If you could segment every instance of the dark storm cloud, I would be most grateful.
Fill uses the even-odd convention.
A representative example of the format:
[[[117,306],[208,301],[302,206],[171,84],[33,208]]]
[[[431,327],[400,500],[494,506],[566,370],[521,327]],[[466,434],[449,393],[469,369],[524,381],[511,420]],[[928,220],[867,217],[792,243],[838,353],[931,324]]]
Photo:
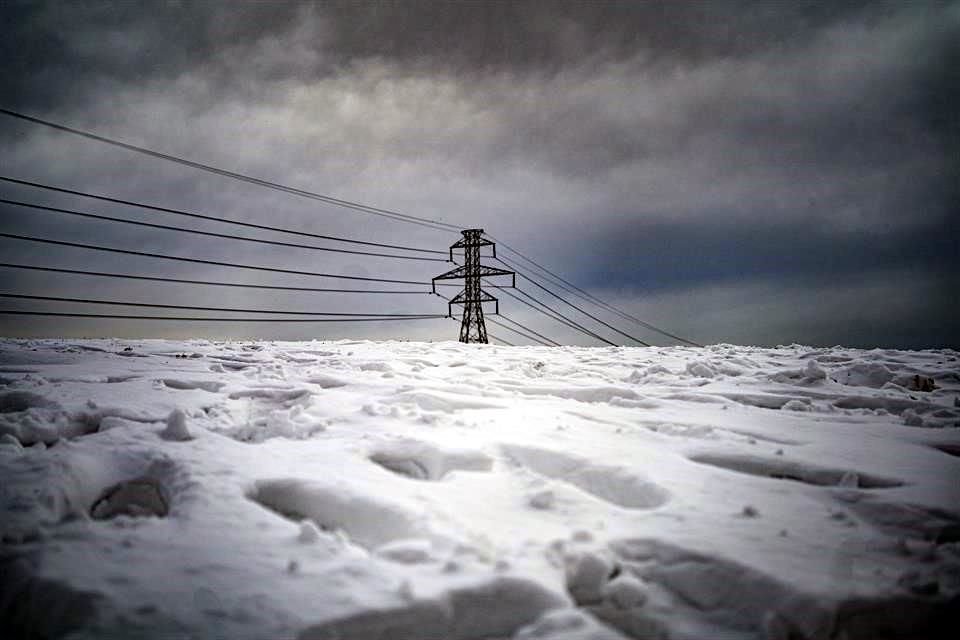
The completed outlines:
[[[856,298],[856,280],[897,272],[896,282],[942,282],[954,267],[960,156],[960,10],[956,3],[580,2],[442,3],[407,2],[255,3],[5,3],[0,51],[6,66],[3,105],[242,172],[464,226],[479,225],[594,290],[684,296],[712,304],[707,288],[765,293],[774,281],[810,295],[848,281],[845,297]],[[0,138],[11,152],[3,159],[3,173],[172,206],[344,235],[444,247],[452,237],[320,206],[71,140],[3,119]],[[0,215],[7,227],[34,228],[75,238],[282,265],[302,264],[305,255],[141,233],[125,228],[50,221],[5,207]],[[821,324],[779,325],[776,331],[755,330],[756,341],[825,341],[844,324],[824,310]],[[942,328],[930,333],[931,344],[957,343],[939,317],[945,305],[918,305],[915,321]],[[310,256],[311,265],[353,273],[396,267]],[[46,259],[73,260],[74,254],[46,253]],[[431,265],[406,271],[429,277]],[[726,319],[732,336],[741,319]],[[3,251],[31,251],[3,242]],[[125,264],[101,255],[95,262]]]
[[[586,260],[578,267],[587,286],[631,287],[648,292],[675,289],[714,282],[748,281],[759,278],[807,284],[848,279],[858,274],[910,268],[948,273],[956,264],[960,241],[944,224],[910,228],[894,234],[879,231],[857,230],[840,233],[802,223],[783,225],[758,221],[751,225],[733,226],[716,220],[694,225],[681,226],[662,223],[616,229],[616,235],[587,233],[589,245],[602,247],[621,258],[617,263],[600,264]]]
[[[232,3],[229,7],[207,2],[186,3],[84,2],[10,2],[4,4],[4,38],[0,39],[0,50],[6,70],[7,97],[9,108],[62,108],[72,101],[81,103],[106,96],[106,92],[128,83],[138,83],[173,77],[206,64],[228,47],[256,41],[270,33],[283,33],[297,15],[296,5],[281,3]]]
[[[423,72],[449,72],[472,75],[495,72],[553,74],[583,63],[630,58],[641,52],[648,64],[672,66],[716,59],[740,59],[765,50],[790,48],[819,28],[865,12],[877,15],[876,3],[797,2],[786,4],[739,2],[682,3],[586,2],[447,3],[433,2],[345,2],[318,3],[194,2],[106,3],[12,2],[4,4],[5,36],[0,46],[9,73],[8,86],[16,106],[61,106],[65,97],[83,98],[112,83],[141,82],[158,77],[168,78],[200,68],[228,85],[291,77],[306,82],[341,70],[357,60],[381,59]],[[301,55],[288,57],[283,64],[252,64],[241,77],[230,78],[232,56],[242,58],[266,43],[289,49],[291,32],[299,30],[310,36],[294,43]]]
[[[331,48],[343,57],[378,57],[476,73],[501,70],[555,73],[588,59],[630,57],[638,51],[644,51],[651,61],[695,62],[706,58],[743,56],[771,46],[785,46],[807,29],[859,11],[857,4],[800,2],[783,7],[737,2],[642,3],[625,1],[600,3],[543,1],[519,3],[382,2],[358,8],[357,3],[345,2],[329,4]]]

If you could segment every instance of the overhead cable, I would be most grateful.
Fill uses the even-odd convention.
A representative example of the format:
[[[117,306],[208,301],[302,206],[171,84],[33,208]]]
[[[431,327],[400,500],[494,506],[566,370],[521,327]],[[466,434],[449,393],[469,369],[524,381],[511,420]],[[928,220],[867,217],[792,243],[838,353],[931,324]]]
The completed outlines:
[[[531,308],[565,325],[590,337],[592,337],[610,346],[619,346],[615,343],[610,341],[569,318],[558,311],[551,308],[519,287],[512,287],[501,285],[488,285],[489,287],[497,289],[506,293],[511,297]],[[534,306],[513,294],[509,289],[513,289],[538,305],[540,307]],[[441,283],[437,283],[436,286],[458,287],[459,285]]]
[[[505,287],[500,290],[519,302],[557,321],[566,326],[598,340],[610,346],[617,346],[617,345],[559,312],[551,308],[519,287],[514,290],[519,293],[537,305],[537,306],[519,297]]]
[[[519,323],[513,320],[501,313],[502,314],[496,314],[504,320],[540,338],[548,343],[552,346],[561,346],[559,343]]]
[[[512,332],[542,346],[552,346],[544,341],[523,331],[499,322],[493,318],[487,318],[488,321],[495,325]]]
[[[186,279],[155,276],[149,276],[109,272],[103,272],[7,263],[0,263],[0,267],[39,271],[114,278],[177,283],[253,289],[276,290],[308,292],[360,293],[367,294],[405,294],[432,295],[430,290],[380,290],[306,287],[235,283],[229,282]]]
[[[239,221],[191,212],[105,196],[28,181],[0,175],[0,180],[12,183],[114,203],[150,210],[194,218],[225,223],[244,227],[333,241],[362,245],[443,255],[447,255],[446,251],[366,241],[349,238],[319,234],[286,228]]]
[[[389,258],[425,261],[447,262],[447,259],[406,255],[390,254],[308,245],[234,235],[134,220],[123,218],[42,205],[0,198],[0,203],[2,203],[39,210],[119,223],[199,235],[271,245],[320,251]]]
[[[395,211],[370,206],[309,191],[230,171],[141,147],[7,109],[0,108],[0,113],[15,118],[160,159],[166,160],[222,176],[350,209],[439,230],[455,231],[460,229],[456,225],[405,214]],[[591,302],[651,330],[693,346],[702,346],[695,342],[671,333],[624,312],[584,291],[505,243],[499,242],[503,247],[539,269],[564,282],[589,298]],[[566,303],[618,333],[648,347],[647,343],[621,331],[561,298]],[[557,295],[544,288],[551,295]]]
[[[563,314],[551,308],[519,287],[513,287],[501,285],[488,285],[489,287],[497,289],[505,293],[516,300],[537,311],[565,325],[590,337],[592,337],[610,346],[619,346],[612,342],[592,331]],[[540,306],[534,306],[522,299],[517,297],[510,289],[514,289],[518,292]],[[436,283],[436,286],[459,287],[460,285],[441,283]]]
[[[515,347],[518,346],[493,334],[488,331],[488,336],[492,339],[496,340],[501,343],[507,346]]]
[[[274,310],[197,306],[110,300],[104,300],[23,294],[5,293],[0,292],[0,298],[19,299],[118,306],[129,306],[198,311],[210,311],[240,313],[252,313],[286,315],[336,316],[343,317],[420,317],[426,316],[443,317],[442,314],[414,314],[392,313],[387,314],[369,313],[333,312]]]
[[[50,244],[139,256],[202,264],[280,273],[354,280],[402,284],[426,285],[426,283],[416,281],[330,274],[251,265],[247,265],[217,261],[130,250],[58,240],[0,232],[0,237]]]
[[[88,318],[109,319],[175,321],[218,322],[271,323],[336,323],[401,321],[442,318],[446,316],[431,315],[419,316],[345,318],[265,318],[261,317],[247,318],[161,316],[109,314],[10,310],[0,310],[0,315],[44,316],[55,317]]]
[[[459,231],[459,227],[450,224],[370,206],[317,193],[222,169],[209,165],[152,150],[70,127],[7,109],[0,108],[0,113],[19,119],[138,153],[252,184],[312,199],[358,211],[439,230],[454,230]]]
[[[578,311],[619,334],[644,346],[650,346],[649,344],[635,337],[620,330],[599,318],[577,306],[522,273],[518,273],[519,276],[545,292]]]
[[[501,246],[560,282],[566,284],[569,288],[561,284],[556,284],[571,293],[619,316],[643,327],[691,346],[702,347],[703,345],[692,340],[674,334],[625,312],[618,308],[600,299],[565,279],[507,244],[497,240],[496,242]],[[497,256],[500,262],[517,272],[517,267]],[[493,241],[493,237],[486,233]]]

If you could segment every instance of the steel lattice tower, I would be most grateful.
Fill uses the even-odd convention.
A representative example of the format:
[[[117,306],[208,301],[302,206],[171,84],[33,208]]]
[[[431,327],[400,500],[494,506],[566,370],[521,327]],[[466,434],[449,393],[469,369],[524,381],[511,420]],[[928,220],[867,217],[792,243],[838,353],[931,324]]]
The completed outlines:
[[[499,312],[497,299],[481,289],[481,277],[500,275],[512,275],[515,287],[515,272],[482,265],[480,261],[480,249],[484,246],[492,246],[493,257],[497,256],[494,242],[482,237],[483,229],[468,229],[462,231],[463,238],[450,247],[450,261],[453,262],[453,250],[462,248],[464,252],[464,264],[433,279],[433,290],[436,294],[436,280],[463,278],[465,283],[464,289],[448,303],[448,316],[452,316],[452,304],[460,304],[464,306],[459,341],[463,343],[478,343],[487,344],[488,340],[484,319],[482,302],[492,302],[496,303],[495,314]]]

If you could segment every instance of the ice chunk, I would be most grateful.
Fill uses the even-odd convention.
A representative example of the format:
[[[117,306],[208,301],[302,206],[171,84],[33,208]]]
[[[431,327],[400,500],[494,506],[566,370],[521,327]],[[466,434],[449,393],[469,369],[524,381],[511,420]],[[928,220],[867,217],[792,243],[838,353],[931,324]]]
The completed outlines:
[[[178,441],[184,441],[191,440],[192,436],[188,427],[186,415],[181,409],[175,409],[168,416],[165,429],[160,433],[161,437],[167,440]]]
[[[715,369],[705,362],[698,361],[687,362],[685,369],[688,374],[695,377],[706,378],[713,378],[717,373]]]
[[[518,630],[513,636],[513,640],[627,640],[625,636],[601,623],[585,612],[577,609],[561,609],[547,612],[533,623]]]
[[[573,554],[567,558],[566,575],[566,585],[569,592],[576,602],[581,605],[602,601],[605,586],[613,569],[612,561],[599,553],[590,551],[585,551]]]
[[[310,544],[319,540],[321,533],[318,527],[310,519],[305,519],[300,524],[298,539],[301,543]]]
[[[646,602],[648,595],[645,585],[637,578],[631,575],[621,574],[605,585],[603,589],[604,600],[609,602],[619,609],[628,609],[640,607]]]
[[[386,559],[403,564],[419,564],[426,563],[434,559],[430,541],[422,538],[395,540],[376,549],[376,554]]]
[[[808,360],[803,372],[805,378],[811,381],[826,379],[827,375],[816,360],[812,359]]]
[[[555,494],[550,490],[542,490],[531,494],[528,498],[528,504],[535,509],[546,510],[553,508],[555,501]]]
[[[508,576],[499,576],[481,583],[455,587],[437,597],[414,599],[399,607],[387,609],[367,609],[343,618],[327,621],[306,629],[299,636],[300,640],[327,640],[346,638],[353,640],[420,639],[468,640],[478,638],[505,637],[518,628],[529,624],[547,611],[564,606],[564,599],[531,580]]]
[[[91,508],[91,516],[95,519],[101,520],[108,519],[121,515],[134,516],[166,516],[168,512],[168,506],[160,488],[156,482],[149,478],[140,478],[120,483],[108,489],[100,499]]]
[[[862,386],[874,388],[881,388],[893,379],[894,375],[888,367],[882,364],[873,362],[855,364],[836,372],[835,379],[840,383],[853,386]]]

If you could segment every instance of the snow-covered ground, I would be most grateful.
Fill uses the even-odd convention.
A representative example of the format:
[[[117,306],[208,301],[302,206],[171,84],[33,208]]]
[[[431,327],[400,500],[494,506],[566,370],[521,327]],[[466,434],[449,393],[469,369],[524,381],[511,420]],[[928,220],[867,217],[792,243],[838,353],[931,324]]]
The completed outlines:
[[[930,637],[957,612],[960,577],[960,353],[808,348],[541,348],[390,342],[216,343],[204,341],[0,341],[0,572],[0,636],[15,637],[29,630],[43,637],[138,637],[464,640],[468,639],[765,638],[837,638]]]

